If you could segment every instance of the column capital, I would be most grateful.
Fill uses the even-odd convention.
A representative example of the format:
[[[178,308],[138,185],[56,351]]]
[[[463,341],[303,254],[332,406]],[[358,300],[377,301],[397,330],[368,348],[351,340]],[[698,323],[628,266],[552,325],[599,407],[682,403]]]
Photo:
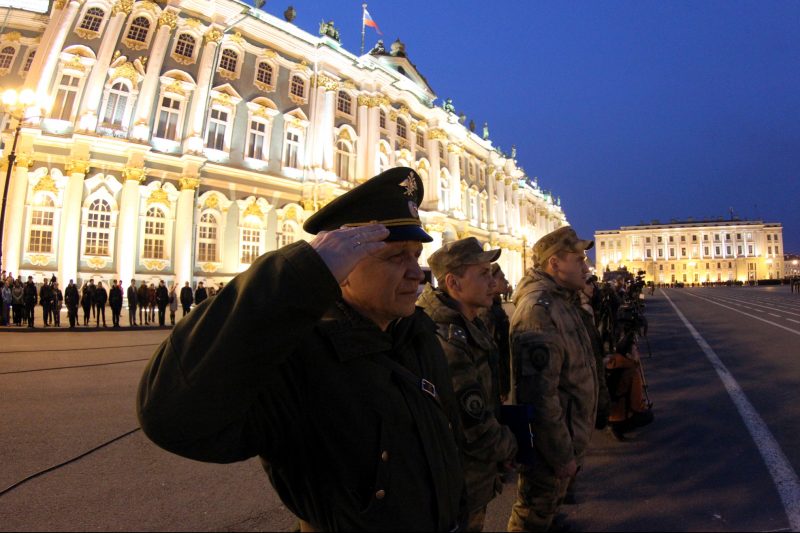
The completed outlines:
[[[77,174],[86,175],[89,170],[91,165],[89,160],[83,159],[70,158],[65,166],[65,170],[67,174]]]
[[[28,171],[33,166],[34,162],[33,153],[24,152],[17,154],[15,164],[18,168],[25,167]]]
[[[199,177],[184,176],[179,179],[179,189],[181,192],[186,191],[192,191],[196,190],[199,186],[201,181]]]
[[[205,43],[210,43],[219,44],[223,37],[223,32],[218,28],[213,27],[205,33],[204,38]]]
[[[147,173],[147,169],[143,167],[134,167],[126,166],[123,170],[122,174],[124,181],[137,181],[141,183],[145,180]]]
[[[334,91],[338,90],[340,84],[332,78],[323,74],[317,74],[316,78],[315,83],[317,87],[323,88],[327,91]]]
[[[158,20],[158,27],[167,26],[173,31],[177,26],[178,16],[176,12],[169,10],[163,11]]]
[[[112,14],[114,15],[123,14],[127,16],[132,11],[134,0],[118,0],[112,9]]]

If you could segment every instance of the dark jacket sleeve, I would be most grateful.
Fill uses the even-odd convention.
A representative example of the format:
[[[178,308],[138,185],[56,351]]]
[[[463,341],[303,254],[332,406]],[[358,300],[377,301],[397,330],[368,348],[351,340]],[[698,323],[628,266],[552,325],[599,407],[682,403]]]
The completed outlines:
[[[246,271],[235,277],[217,297],[207,301],[181,320],[158,349],[146,368],[139,387],[137,402],[139,420],[145,433],[158,445],[174,453],[194,459],[222,463],[243,460],[258,454],[270,459],[270,453],[278,447],[280,437],[288,432],[285,414],[296,406],[296,395],[302,393],[288,383],[283,365],[312,330],[324,313],[341,295],[339,286],[323,261],[308,243],[301,241],[262,256]]]

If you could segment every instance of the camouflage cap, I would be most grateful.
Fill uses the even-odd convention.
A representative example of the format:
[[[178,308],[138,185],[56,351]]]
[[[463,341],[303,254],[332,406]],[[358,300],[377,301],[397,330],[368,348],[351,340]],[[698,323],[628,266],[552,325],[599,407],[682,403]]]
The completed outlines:
[[[553,255],[559,252],[567,252],[582,253],[587,250],[591,249],[594,245],[594,241],[590,240],[581,240],[571,226],[564,226],[544,236],[536,242],[533,248],[533,255],[535,266],[540,267]]]
[[[448,273],[453,271],[462,266],[496,261],[499,257],[501,253],[500,249],[485,251],[478,240],[474,237],[471,237],[448,243],[432,254],[428,259],[428,263],[434,276],[437,280],[441,280]]]

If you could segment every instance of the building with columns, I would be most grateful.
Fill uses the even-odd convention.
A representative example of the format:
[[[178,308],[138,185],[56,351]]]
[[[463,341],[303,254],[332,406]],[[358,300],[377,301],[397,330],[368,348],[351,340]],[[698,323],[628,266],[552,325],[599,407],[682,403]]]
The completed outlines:
[[[651,224],[622,227],[618,230],[599,231],[595,233],[596,253],[596,266],[598,271],[626,266],[629,272],[645,271],[645,280],[661,284],[680,283],[695,283],[739,281],[744,282],[771,279],[781,279],[784,274],[784,255],[782,229],[781,223],[766,223],[762,221],[716,219],[704,221],[675,221],[664,224],[654,220]]]
[[[399,40],[386,51],[381,44],[360,57],[344,49],[334,37],[312,35],[287,22],[236,0],[55,0],[47,13],[12,8],[0,9],[6,24],[0,39],[0,84],[5,88],[30,88],[53,102],[45,118],[32,109],[23,125],[11,178],[3,246],[3,267],[16,275],[57,276],[62,280],[130,280],[221,283],[232,278],[261,254],[309,236],[301,230],[305,219],[332,199],[389,167],[410,166],[421,174],[427,191],[419,213],[434,242],[425,246],[423,260],[445,241],[474,235],[489,247],[502,247],[501,265],[514,284],[532,263],[526,249],[541,236],[567,223],[559,201],[524,174],[513,159],[494,147],[486,131],[478,135],[463,124],[450,105],[435,106],[436,95],[408,57]],[[4,120],[4,146],[10,146],[12,124]]]

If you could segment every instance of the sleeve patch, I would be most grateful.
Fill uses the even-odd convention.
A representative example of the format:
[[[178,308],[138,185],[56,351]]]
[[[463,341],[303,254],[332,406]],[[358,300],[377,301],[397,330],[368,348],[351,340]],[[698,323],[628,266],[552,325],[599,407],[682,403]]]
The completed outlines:
[[[460,401],[462,409],[466,415],[478,421],[482,420],[485,412],[485,402],[481,391],[476,388],[471,388],[466,390],[461,394]]]

